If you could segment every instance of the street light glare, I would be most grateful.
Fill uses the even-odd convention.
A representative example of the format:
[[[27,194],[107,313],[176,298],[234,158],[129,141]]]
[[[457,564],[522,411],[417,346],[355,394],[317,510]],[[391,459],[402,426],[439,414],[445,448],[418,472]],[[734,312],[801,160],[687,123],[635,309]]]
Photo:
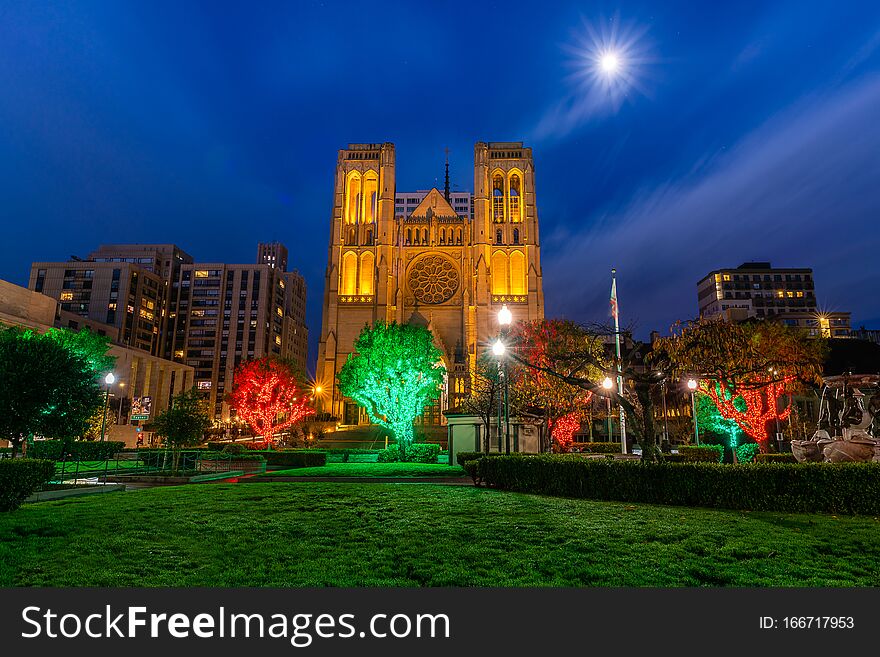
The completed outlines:
[[[611,389],[613,385],[613,380],[609,377],[605,377],[605,378],[602,382],[602,387],[607,390]]]
[[[687,387],[692,391],[694,391],[697,387],[697,382],[696,380],[692,378],[687,381]]]
[[[111,385],[115,382],[115,378],[114,373],[110,372],[105,376],[104,380],[107,385]]]
[[[501,340],[497,340],[493,343],[492,348],[493,354],[496,356],[502,356],[505,354],[506,348],[504,344]]]
[[[499,325],[504,326],[509,326],[512,322],[512,313],[508,308],[505,303],[498,313],[498,319]]]

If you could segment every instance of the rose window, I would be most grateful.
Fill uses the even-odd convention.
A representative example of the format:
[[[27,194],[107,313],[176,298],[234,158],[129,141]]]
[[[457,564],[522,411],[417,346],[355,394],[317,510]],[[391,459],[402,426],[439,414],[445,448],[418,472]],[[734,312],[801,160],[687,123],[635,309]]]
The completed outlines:
[[[449,259],[439,255],[429,255],[419,260],[411,267],[408,277],[409,287],[417,300],[427,304],[437,304],[449,300],[459,287],[459,275],[455,264]]]

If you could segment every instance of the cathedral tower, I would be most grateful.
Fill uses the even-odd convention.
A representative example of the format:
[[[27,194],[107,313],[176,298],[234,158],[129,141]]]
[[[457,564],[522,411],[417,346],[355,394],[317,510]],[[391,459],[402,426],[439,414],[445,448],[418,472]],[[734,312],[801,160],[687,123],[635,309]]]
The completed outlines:
[[[517,320],[542,319],[544,311],[532,153],[519,142],[480,143],[475,145],[473,215],[454,210],[445,194],[435,188],[426,193],[416,208],[395,208],[395,156],[393,144],[351,144],[338,155],[317,374],[322,390],[319,409],[336,415],[344,425],[366,422],[365,413],[339,394],[335,379],[362,328],[378,320],[422,323],[432,330],[448,374],[443,393],[422,419],[427,424],[441,424],[444,409],[457,405],[469,392],[471,370],[491,337],[498,333],[497,312],[506,303]]]

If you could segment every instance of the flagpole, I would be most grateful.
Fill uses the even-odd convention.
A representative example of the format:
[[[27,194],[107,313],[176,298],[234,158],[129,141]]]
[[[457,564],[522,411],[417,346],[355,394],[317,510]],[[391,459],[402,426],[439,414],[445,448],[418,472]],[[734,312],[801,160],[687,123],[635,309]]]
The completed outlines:
[[[618,395],[622,398],[624,393],[623,386],[619,321],[619,307],[617,301],[616,278],[616,269],[612,267],[612,305],[614,321],[615,339],[617,366],[618,373],[617,378]],[[623,454],[627,454],[625,412],[622,404],[619,403],[619,416],[621,449]]]

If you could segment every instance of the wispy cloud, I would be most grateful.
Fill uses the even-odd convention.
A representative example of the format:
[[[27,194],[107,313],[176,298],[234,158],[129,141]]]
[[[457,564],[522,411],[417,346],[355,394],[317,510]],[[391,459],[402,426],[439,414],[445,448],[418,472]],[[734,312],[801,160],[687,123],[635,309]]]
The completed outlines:
[[[811,96],[759,127],[723,156],[708,158],[708,164],[681,178],[638,192],[622,210],[597,216],[583,230],[550,235],[544,245],[544,270],[549,315],[564,312],[577,319],[595,319],[606,315],[610,266],[618,267],[622,315],[638,323],[638,317],[655,318],[660,324],[639,327],[642,334],[654,328],[665,330],[674,320],[697,315],[696,281],[717,267],[735,266],[746,260],[770,260],[782,266],[812,266],[815,270],[819,304],[854,313],[854,319],[880,317],[880,296],[876,295],[876,282],[865,279],[866,267],[875,267],[880,247],[880,133],[876,126],[880,110],[880,78],[874,77],[825,97]]]

